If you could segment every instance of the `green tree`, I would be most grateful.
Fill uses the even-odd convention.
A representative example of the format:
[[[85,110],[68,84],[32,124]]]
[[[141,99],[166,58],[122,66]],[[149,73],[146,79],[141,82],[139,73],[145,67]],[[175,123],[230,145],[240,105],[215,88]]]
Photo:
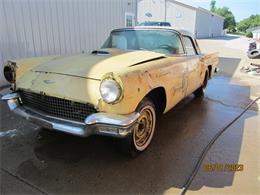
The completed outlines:
[[[233,14],[229,9],[228,7],[217,8],[216,5],[216,0],[211,0],[210,4],[211,10],[211,12],[215,13],[223,17],[224,17],[224,29],[228,29],[230,31],[235,31],[236,23],[235,18]]]
[[[246,32],[247,29],[252,28],[258,26],[260,26],[260,15],[251,15],[250,17],[245,19],[241,21],[237,24],[237,29],[242,32]]]
[[[246,34],[246,37],[252,38],[253,36],[252,32],[246,32],[245,36]]]
[[[216,0],[211,0],[210,7],[211,7],[210,11],[211,9],[211,12],[215,12],[216,8]]]
[[[236,23],[235,18],[233,14],[229,9],[228,7],[224,7],[222,8],[215,8],[217,9],[213,12],[215,13],[223,17],[224,17],[224,29],[228,29],[230,31],[234,31],[236,26]]]

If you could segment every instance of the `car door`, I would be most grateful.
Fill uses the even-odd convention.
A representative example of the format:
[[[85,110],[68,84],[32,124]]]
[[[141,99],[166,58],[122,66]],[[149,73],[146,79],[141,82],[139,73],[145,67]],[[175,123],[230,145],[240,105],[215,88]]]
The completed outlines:
[[[187,69],[188,66],[187,61],[187,57],[184,48],[183,42],[181,41],[181,37],[177,34],[176,34],[170,38],[174,40],[170,40],[168,44],[172,42],[171,46],[174,48],[172,54],[170,54],[166,60],[167,65],[163,67],[161,65],[160,67],[160,71],[163,76],[163,74],[167,75],[167,79],[166,76],[164,81],[167,87],[168,96],[167,99],[167,106],[166,110],[170,109],[174,106],[181,100],[182,100],[186,93],[187,89],[188,78]]]
[[[191,94],[192,93],[198,88],[200,87],[200,76],[202,65],[201,67],[200,60],[200,56],[196,48],[192,38],[188,36],[183,36],[183,41],[186,49],[187,57],[187,87],[186,96]]]

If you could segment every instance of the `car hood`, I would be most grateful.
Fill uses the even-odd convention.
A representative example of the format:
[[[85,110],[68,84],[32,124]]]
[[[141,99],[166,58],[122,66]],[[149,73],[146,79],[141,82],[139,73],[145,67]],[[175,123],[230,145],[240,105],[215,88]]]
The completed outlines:
[[[66,75],[88,78],[93,79],[101,79],[103,75],[109,72],[114,72],[114,73],[126,70],[129,66],[139,65],[145,62],[162,58],[166,56],[163,54],[154,52],[146,51],[128,51],[116,49],[105,49],[101,52],[97,52],[92,54],[82,54],[73,56],[61,57],[56,57],[51,59],[47,62],[41,64],[33,68],[32,71],[37,72],[52,73]]]

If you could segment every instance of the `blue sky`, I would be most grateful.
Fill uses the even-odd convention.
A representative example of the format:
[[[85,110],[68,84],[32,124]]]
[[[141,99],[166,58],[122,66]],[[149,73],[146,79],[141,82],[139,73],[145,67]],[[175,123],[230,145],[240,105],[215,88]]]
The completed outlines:
[[[235,16],[237,22],[238,22],[243,19],[248,17],[253,14],[260,14],[260,0],[215,0],[217,1],[216,6],[218,7],[222,7],[224,6],[229,7]],[[176,0],[178,1],[187,4],[197,7],[199,6],[208,9],[210,9],[210,0]]]

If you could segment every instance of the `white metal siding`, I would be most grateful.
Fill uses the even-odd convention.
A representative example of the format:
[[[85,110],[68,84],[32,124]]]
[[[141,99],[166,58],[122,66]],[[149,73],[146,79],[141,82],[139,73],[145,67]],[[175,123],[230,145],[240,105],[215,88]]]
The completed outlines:
[[[173,27],[177,29],[184,29],[194,33],[195,29],[195,23],[196,11],[180,5],[174,1],[170,0],[138,0],[138,12],[137,21],[140,23],[147,21],[165,21],[170,22]],[[151,14],[149,18],[147,14]]]
[[[207,12],[198,9],[197,11],[196,22],[196,34],[197,38],[204,38],[222,36],[223,34],[223,29],[224,19],[220,17],[216,16],[215,16],[209,12]]]
[[[195,32],[196,11],[196,10],[180,5],[179,4],[169,0],[166,4],[166,21],[170,22],[172,26],[173,27],[177,29],[187,30],[188,31],[194,34]]]
[[[223,29],[224,23],[224,19],[223,19],[219,17],[216,16],[212,17],[212,24],[211,22],[212,27],[212,31],[213,37],[216,37],[223,36]]]
[[[202,9],[201,8],[197,8],[178,2],[174,0],[138,0],[138,14],[137,21],[140,23],[146,21],[165,21],[170,22],[173,28],[187,30],[194,34],[199,38],[203,38],[219,36],[223,36],[223,25],[224,19],[220,17],[214,15],[210,12]],[[151,14],[149,18],[147,14]]]
[[[211,14],[207,13],[209,12],[204,12],[199,10],[197,11],[196,22],[196,31],[195,33],[197,38],[202,38],[211,37],[211,31],[212,33],[211,26]]]
[[[2,65],[5,60],[10,59],[26,58],[27,57],[49,55],[58,54],[58,55],[78,53],[84,50],[88,52],[99,47],[104,41],[111,30],[115,28],[124,27],[125,23],[125,13],[128,12],[136,14],[136,0],[0,0],[0,75],[0,85],[4,83],[2,72]]]
[[[260,39],[260,29],[252,31],[253,37],[255,39]]]
[[[138,12],[137,19],[139,23],[141,23],[147,21],[165,21],[165,0],[138,0]],[[151,13],[151,17],[148,17],[147,14]]]

